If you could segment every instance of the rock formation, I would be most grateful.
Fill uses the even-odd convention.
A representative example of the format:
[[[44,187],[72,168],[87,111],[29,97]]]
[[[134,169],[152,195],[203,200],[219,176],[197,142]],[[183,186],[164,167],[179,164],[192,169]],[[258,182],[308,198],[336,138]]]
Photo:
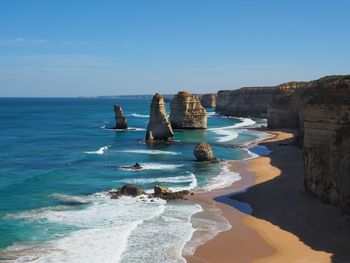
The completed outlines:
[[[210,144],[209,144],[205,142],[201,142],[196,145],[194,150],[194,154],[198,162],[199,161],[207,161],[216,162],[218,161],[215,157],[214,155],[211,147]]]
[[[201,105],[206,108],[215,108],[216,106],[216,102],[217,94],[204,94],[203,96],[202,94],[201,101]]]
[[[186,190],[175,192],[173,192],[169,189],[165,187],[157,186],[155,186],[154,189],[154,196],[157,197],[167,200],[169,200],[184,199],[188,194],[189,196],[190,192]]]
[[[114,105],[115,119],[116,124],[115,128],[118,129],[127,129],[128,127],[128,125],[127,120],[125,116],[123,116],[123,111],[120,105]]]
[[[163,97],[158,93],[154,95],[150,108],[150,120],[147,129],[146,138],[146,142],[152,143],[155,142],[172,142],[173,140],[174,134],[170,123],[169,123],[165,109],[165,103]]]
[[[307,190],[319,197],[325,201],[339,206],[350,213],[350,76],[343,78],[333,79],[333,81],[322,84],[323,90],[306,102],[304,116],[304,149],[305,171],[305,186]]]
[[[132,170],[141,170],[143,167],[138,163],[133,164],[135,165],[129,166],[124,166],[120,167],[120,168]]]
[[[146,193],[141,190],[141,189],[130,184],[127,184],[123,186],[119,191],[121,195],[132,196],[136,196],[141,195]]]
[[[174,129],[203,129],[207,128],[207,116],[206,111],[202,105],[197,95],[191,94],[187,92],[179,92],[174,97],[170,104],[170,118],[171,124]]]
[[[219,91],[217,97],[217,103],[215,111],[220,114],[227,116],[244,117],[249,117],[266,118],[267,114],[267,110],[268,104],[271,99],[273,93],[277,87],[253,87],[251,88],[243,88],[236,90],[227,90]]]

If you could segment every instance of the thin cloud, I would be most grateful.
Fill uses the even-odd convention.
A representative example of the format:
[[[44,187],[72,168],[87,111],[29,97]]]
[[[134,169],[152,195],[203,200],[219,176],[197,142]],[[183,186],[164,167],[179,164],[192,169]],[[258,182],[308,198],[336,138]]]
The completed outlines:
[[[38,44],[42,44],[47,42],[47,40],[43,39],[29,39],[21,37],[12,38],[0,37],[0,45],[27,45]]]

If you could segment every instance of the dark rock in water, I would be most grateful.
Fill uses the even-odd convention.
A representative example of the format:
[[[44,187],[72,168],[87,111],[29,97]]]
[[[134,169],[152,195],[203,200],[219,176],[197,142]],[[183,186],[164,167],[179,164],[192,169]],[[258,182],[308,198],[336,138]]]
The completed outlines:
[[[169,189],[165,187],[158,186],[154,186],[154,196],[157,197],[167,200],[186,199],[184,198],[190,194],[190,191],[185,190],[176,192],[173,192]]]
[[[141,189],[130,184],[127,184],[123,186],[119,191],[121,195],[132,196],[134,197],[137,196],[144,194],[145,194],[145,192],[141,190]]]
[[[128,127],[128,125],[127,120],[125,116],[123,116],[123,111],[120,105],[114,105],[115,119],[116,124],[115,128],[118,129],[127,129]]]
[[[111,199],[118,199],[121,195],[119,191],[119,190],[112,189],[114,190],[110,190],[108,193],[108,195],[109,195]]]
[[[159,142],[163,142],[168,143],[173,141],[174,134],[170,123],[167,116],[165,109],[165,103],[163,97],[158,93],[154,95],[150,108],[150,120],[147,128],[146,139],[145,137],[146,142],[150,143]]]
[[[177,93],[174,97],[170,104],[170,110],[171,108],[170,117],[171,124],[174,129],[207,129],[207,116],[205,108],[201,104],[198,95],[193,94],[183,91]]]
[[[197,161],[203,161],[218,162],[214,155],[211,147],[210,144],[209,144],[205,142],[202,142],[197,144],[194,150],[194,154],[197,159]]]
[[[215,108],[216,106],[216,102],[217,94],[204,94],[201,98],[201,103],[203,107],[208,108]]]
[[[136,170],[141,170],[143,168],[139,163],[135,163],[135,165],[131,166],[122,166],[121,168],[125,169]]]

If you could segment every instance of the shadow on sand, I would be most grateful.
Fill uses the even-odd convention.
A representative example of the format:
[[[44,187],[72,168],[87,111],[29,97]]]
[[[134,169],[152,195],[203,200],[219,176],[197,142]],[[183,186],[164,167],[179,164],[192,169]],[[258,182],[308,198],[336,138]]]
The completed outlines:
[[[276,167],[281,170],[281,175],[273,179],[251,187],[245,191],[238,193],[231,197],[225,196],[216,197],[216,200],[228,204],[245,213],[250,214],[255,217],[268,221],[284,230],[294,234],[303,242],[314,250],[323,251],[334,254],[332,258],[333,262],[350,262],[350,216],[346,215],[336,207],[326,204],[305,192],[303,179],[304,173],[302,154],[302,150],[292,145],[290,140],[274,142],[267,142],[260,144],[266,146],[272,151],[268,156],[271,160],[271,165]]]

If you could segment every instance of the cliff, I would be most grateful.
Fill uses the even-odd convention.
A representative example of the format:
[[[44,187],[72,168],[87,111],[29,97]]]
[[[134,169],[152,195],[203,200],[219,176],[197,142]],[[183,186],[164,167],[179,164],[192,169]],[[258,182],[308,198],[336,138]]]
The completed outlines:
[[[146,137],[146,142],[152,143],[153,142],[172,142],[173,140],[174,134],[166,113],[165,108],[165,104],[164,99],[161,95],[157,93],[153,97],[150,108],[150,120],[147,128]]]
[[[327,202],[337,205],[350,212],[350,77],[335,79],[321,83],[324,79],[317,83],[322,90],[315,95],[305,104],[304,121],[304,149],[305,171],[305,186],[307,190]]]
[[[191,94],[187,92],[179,92],[174,97],[170,104],[170,120],[171,124],[174,129],[203,129],[207,128],[207,116],[206,111],[202,105],[197,95]]]
[[[206,94],[202,95],[201,99],[201,103],[203,107],[208,108],[215,108],[216,106],[216,102],[217,94]]]
[[[272,97],[273,92],[275,91],[277,87],[254,87],[252,88],[243,88],[236,90],[226,90],[218,92],[217,99],[216,112],[220,114],[228,116],[245,117],[251,117],[266,118],[267,114],[267,108],[268,104]]]
[[[126,118],[123,114],[123,110],[122,110],[121,106],[117,105],[114,105],[115,119],[115,124],[116,122],[115,128],[118,129],[127,129],[128,127],[127,119]]]

